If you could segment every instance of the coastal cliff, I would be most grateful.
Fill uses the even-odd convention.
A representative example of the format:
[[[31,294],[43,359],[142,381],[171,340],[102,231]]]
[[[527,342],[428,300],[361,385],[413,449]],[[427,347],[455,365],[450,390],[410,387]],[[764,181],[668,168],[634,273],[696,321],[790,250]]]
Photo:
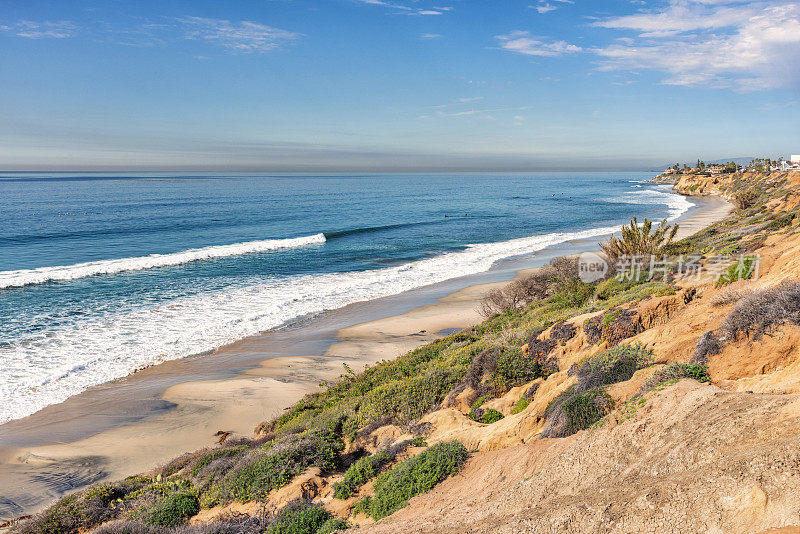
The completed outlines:
[[[691,256],[697,269],[668,268],[657,276],[654,266],[635,276],[586,282],[575,277],[575,260],[563,259],[512,283],[486,302],[485,322],[359,372],[349,369],[337,380],[256,429],[253,439],[240,439],[182,456],[153,472],[98,486],[66,498],[33,519],[14,525],[16,532],[330,532],[356,526],[368,532],[640,532],[644,531],[755,532],[800,525],[800,284],[800,229],[797,216],[800,197],[800,173],[749,173],[708,176],[680,175],[669,178],[676,193],[743,199],[727,218],[659,250],[682,261]]]

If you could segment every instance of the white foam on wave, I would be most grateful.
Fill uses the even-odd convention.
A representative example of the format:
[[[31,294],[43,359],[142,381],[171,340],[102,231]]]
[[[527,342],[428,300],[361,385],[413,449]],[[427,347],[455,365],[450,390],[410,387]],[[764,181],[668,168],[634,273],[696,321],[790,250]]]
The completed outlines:
[[[211,246],[167,254],[153,254],[148,256],[94,261],[65,266],[44,267],[24,270],[0,271],[0,289],[30,285],[62,280],[71,280],[98,275],[103,275],[168,266],[173,266],[200,260],[205,260],[261,252],[265,252],[325,243],[326,237],[320,233],[311,236],[283,239],[274,239],[245,242],[227,245]]]
[[[342,307],[352,303],[391,295],[454,278],[487,271],[497,260],[532,253],[565,241],[607,235],[618,227],[605,227],[577,232],[548,234],[495,243],[469,245],[463,250],[392,267],[365,271],[295,276],[288,278],[253,281],[238,287],[175,299],[166,304],[79,321],[35,338],[14,342],[10,346],[0,347],[0,361],[4,362],[5,372],[0,375],[0,423],[29,415],[51,404],[58,403],[94,385],[123,377],[142,367],[214,349],[224,344],[280,326],[294,319]]]
[[[672,192],[670,185],[661,185],[646,189],[627,192],[620,196],[608,199],[608,201],[619,202],[634,204],[656,204],[665,205],[668,210],[668,220],[672,221],[676,219],[695,205],[685,196]]]

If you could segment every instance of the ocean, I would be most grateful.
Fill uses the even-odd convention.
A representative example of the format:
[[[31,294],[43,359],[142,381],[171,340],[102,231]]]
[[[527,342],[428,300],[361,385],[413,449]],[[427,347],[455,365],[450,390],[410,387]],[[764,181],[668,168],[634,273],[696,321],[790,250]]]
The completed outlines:
[[[502,259],[530,256],[543,248],[570,240],[605,235],[616,230],[632,216],[675,219],[692,206],[692,201],[672,193],[669,186],[649,184],[650,173],[611,173],[283,175],[0,173],[0,365],[0,423],[26,416],[98,384],[123,377],[143,367],[212,350],[232,341],[301,321],[348,304],[388,296],[459,277],[485,272]]]

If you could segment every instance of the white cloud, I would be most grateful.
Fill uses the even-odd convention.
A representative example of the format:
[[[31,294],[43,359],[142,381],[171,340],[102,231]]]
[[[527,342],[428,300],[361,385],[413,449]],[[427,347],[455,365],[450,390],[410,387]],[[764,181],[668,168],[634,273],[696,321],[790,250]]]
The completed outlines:
[[[548,3],[544,3],[536,6],[532,6],[538,13],[543,14],[557,9],[557,6],[554,6]]]
[[[670,0],[668,5],[660,10],[598,21],[592,24],[599,27],[637,32],[637,37],[592,50],[603,58],[600,68],[604,70],[650,69],[667,73],[662,83],[674,85],[733,88],[742,92],[783,87],[800,88],[800,3],[782,1],[747,3],[729,0]]]
[[[39,39],[52,38],[59,39],[68,38],[74,36],[78,29],[76,25],[68,21],[58,21],[52,22],[48,21],[42,22],[27,21],[18,21],[16,24],[0,26],[0,31],[6,31],[11,32],[20,37],[32,39]]]
[[[397,10],[403,14],[412,15],[428,16],[433,15],[441,15],[448,11],[452,11],[454,7],[448,6],[441,7],[439,6],[435,6],[428,8],[420,8],[398,3],[381,0],[354,0],[360,3],[375,6],[380,6]]]
[[[420,38],[424,40],[431,40],[438,39],[444,37],[440,34],[434,33],[424,33],[420,35]]]
[[[248,53],[257,52],[264,52],[275,48],[288,41],[298,38],[300,34],[295,33],[249,21],[243,21],[236,23],[224,20],[196,17],[186,17],[178,20],[183,24],[185,38],[190,39],[205,40],[232,50]]]
[[[529,32],[525,31],[514,31],[506,35],[499,35],[495,37],[499,42],[502,49],[521,54],[535,56],[557,56],[562,54],[579,52],[584,50],[580,47],[566,42],[562,40],[547,42],[537,39],[531,38]]]

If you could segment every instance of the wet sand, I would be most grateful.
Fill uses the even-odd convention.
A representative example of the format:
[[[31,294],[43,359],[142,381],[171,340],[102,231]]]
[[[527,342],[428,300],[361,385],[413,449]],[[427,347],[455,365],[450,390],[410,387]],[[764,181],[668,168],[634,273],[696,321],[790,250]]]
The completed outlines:
[[[479,301],[488,290],[508,282],[517,272],[544,264],[555,256],[596,249],[599,238],[561,244],[528,257],[507,261],[483,275],[453,280],[393,297],[352,305],[300,324],[248,338],[206,354],[160,364],[120,380],[95,387],[26,418],[0,425],[0,519],[8,519],[43,508],[59,496],[97,481],[115,479],[152,469],[183,453],[215,445],[214,432],[222,430],[249,437],[258,423],[273,418],[308,392],[318,391],[320,382],[338,377],[345,363],[358,372],[367,364],[395,357],[453,331],[476,324],[482,319],[477,311]],[[726,216],[731,206],[717,198],[692,199],[698,205],[680,218],[680,238]]]

